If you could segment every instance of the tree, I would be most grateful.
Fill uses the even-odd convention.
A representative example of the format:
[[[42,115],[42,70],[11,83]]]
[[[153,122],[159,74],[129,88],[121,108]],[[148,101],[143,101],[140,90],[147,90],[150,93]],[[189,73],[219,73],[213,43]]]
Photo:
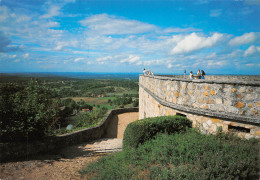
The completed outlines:
[[[138,100],[134,100],[133,103],[133,107],[138,107],[139,103]]]
[[[40,86],[36,81],[31,81],[26,87],[16,84],[5,84],[0,87],[0,97],[1,101],[0,108],[0,115],[1,119],[0,122],[1,128],[0,137],[1,141],[19,141],[28,139],[30,140],[38,138],[42,138],[50,134],[51,129],[54,125],[59,119],[59,100],[51,97],[52,91],[44,86]]]

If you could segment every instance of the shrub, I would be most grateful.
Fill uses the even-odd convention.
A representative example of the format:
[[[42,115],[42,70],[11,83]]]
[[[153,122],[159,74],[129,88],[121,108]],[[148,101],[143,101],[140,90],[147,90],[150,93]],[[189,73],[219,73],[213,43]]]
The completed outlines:
[[[166,133],[170,134],[174,133],[179,132],[186,129],[188,126],[189,128],[192,126],[192,122],[187,119],[186,117],[180,116],[162,116],[164,117],[160,117],[148,118],[130,123],[127,127],[124,133],[123,146],[124,150],[126,148],[137,148],[139,144],[143,144],[146,141],[153,138],[157,133]]]
[[[92,179],[181,179],[189,179],[194,180],[198,179],[202,180],[211,179],[259,179],[259,169],[260,163],[258,155],[259,153],[259,140],[252,139],[250,140],[242,140],[233,136],[224,135],[220,138],[213,135],[205,135],[195,131],[196,130],[192,129],[182,133],[177,133],[169,135],[165,134],[157,134],[154,139],[147,141],[135,149],[133,148],[125,149],[121,152],[110,155],[100,159],[96,162],[88,165],[88,167],[82,170],[81,173]]]
[[[25,87],[20,84],[4,84],[0,86],[0,124],[1,128],[0,135],[0,142],[9,142],[18,141],[33,140],[38,138],[42,138],[51,134],[52,133],[51,129],[55,123],[59,120],[59,100],[51,97],[52,91],[44,86],[40,86],[37,82],[32,81]]]
[[[138,107],[139,103],[139,101],[138,100],[134,100],[133,103],[133,107]]]

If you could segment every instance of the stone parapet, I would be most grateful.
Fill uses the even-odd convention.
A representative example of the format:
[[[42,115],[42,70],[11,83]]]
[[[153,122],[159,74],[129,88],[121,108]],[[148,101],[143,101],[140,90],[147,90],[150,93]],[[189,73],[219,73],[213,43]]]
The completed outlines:
[[[160,76],[140,76],[139,80],[139,84],[144,87],[148,90],[155,96],[163,100],[168,103],[179,105],[186,108],[200,109],[202,111],[209,111],[215,113],[224,113],[241,117],[240,120],[243,116],[246,119],[251,118],[260,120],[260,82],[256,81],[224,81],[202,80],[199,79],[195,80],[176,78]]]
[[[246,82],[248,81],[198,80],[182,79],[182,78],[163,76],[145,76],[141,75],[139,78],[139,118],[154,117],[159,116],[181,114],[186,116],[193,121],[193,125],[200,126],[201,129],[206,132],[216,133],[217,127],[221,127],[225,131],[234,130],[234,129],[239,131],[241,136],[248,138],[253,137],[260,137],[260,86],[260,82],[256,81]]]
[[[239,76],[229,75],[205,75],[205,80],[213,80],[229,82],[232,81],[260,81],[260,76],[258,75],[246,75],[248,76],[244,75]],[[184,75],[159,75],[157,76],[165,77],[174,78],[178,78],[183,79],[184,77]],[[186,78],[190,77],[189,76],[187,73]]]
[[[182,105],[175,104],[171,102],[168,102],[156,96],[150,91],[143,86],[142,85],[138,85],[144,90],[160,104],[167,107],[183,112],[191,113],[193,114],[211,117],[215,118],[219,118],[224,119],[230,121],[238,122],[243,123],[251,124],[260,126],[260,122],[259,118],[249,117],[247,117],[235,114],[222,112],[215,112],[208,110],[197,108],[193,108]]]

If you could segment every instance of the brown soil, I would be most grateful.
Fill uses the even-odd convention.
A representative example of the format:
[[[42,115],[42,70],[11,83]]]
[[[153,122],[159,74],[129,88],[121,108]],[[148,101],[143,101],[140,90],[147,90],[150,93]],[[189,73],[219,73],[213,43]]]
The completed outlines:
[[[138,119],[138,112],[125,113],[115,116],[114,119],[113,126],[109,126],[108,137],[111,138],[101,139],[93,142],[80,144],[81,145],[70,146],[61,150],[60,152],[56,153],[51,153],[34,157],[27,158],[26,160],[22,160],[15,162],[8,162],[0,164],[0,179],[3,180],[9,179],[8,180],[24,179],[29,180],[40,180],[53,179],[57,180],[62,179],[82,179],[78,171],[88,164],[111,152],[120,151],[122,148],[122,140],[124,131],[126,127],[129,123]]]

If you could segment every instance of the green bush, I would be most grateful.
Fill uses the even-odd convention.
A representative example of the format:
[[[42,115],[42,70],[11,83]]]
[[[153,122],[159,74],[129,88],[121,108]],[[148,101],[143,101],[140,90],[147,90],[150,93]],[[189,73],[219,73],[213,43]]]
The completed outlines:
[[[30,140],[39,139],[49,135],[52,133],[52,129],[54,125],[59,119],[59,114],[60,110],[58,105],[60,100],[52,98],[52,90],[41,85],[34,81],[32,81],[26,86],[19,84],[1,84],[0,89],[0,128],[1,126],[0,135],[0,142],[9,142]]]
[[[233,136],[223,135],[221,138],[213,135],[205,135],[195,131],[194,128],[185,132],[168,135],[168,134],[157,134],[154,139],[147,141],[134,150],[134,148],[124,149],[123,152],[115,153],[100,159],[96,162],[88,165],[88,167],[82,170],[81,174],[91,178],[89,179],[180,179],[197,180],[220,179],[259,179],[259,171],[260,163],[258,155],[259,153],[259,140],[252,139],[250,140],[242,140]]]
[[[136,121],[129,124],[126,129],[124,133],[123,146],[124,150],[126,148],[137,148],[139,144],[143,144],[146,141],[153,138],[157,133],[166,133],[170,134],[174,133],[179,132],[186,129],[188,126],[189,128],[192,126],[192,122],[187,119],[186,117],[180,116],[165,116],[161,117],[147,118],[145,119]]]

